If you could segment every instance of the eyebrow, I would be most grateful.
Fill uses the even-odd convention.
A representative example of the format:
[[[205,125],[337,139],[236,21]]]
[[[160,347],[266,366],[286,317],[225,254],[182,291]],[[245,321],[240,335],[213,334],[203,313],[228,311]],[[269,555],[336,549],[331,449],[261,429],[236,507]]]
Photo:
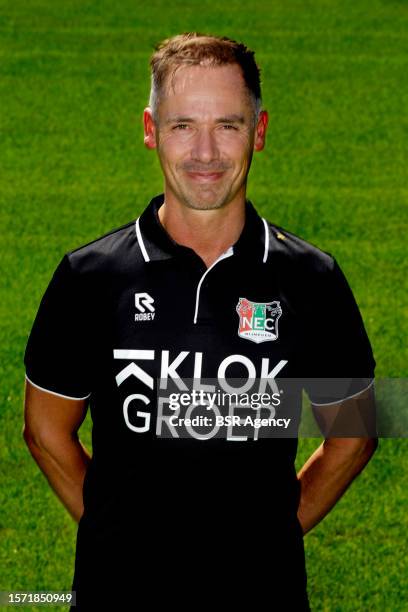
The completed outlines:
[[[223,123],[232,124],[236,123],[243,124],[245,123],[245,118],[241,115],[233,114],[223,117],[218,118],[214,121],[217,123]],[[174,116],[168,118],[165,122],[166,124],[173,123],[194,123],[195,119],[191,117],[183,116]]]

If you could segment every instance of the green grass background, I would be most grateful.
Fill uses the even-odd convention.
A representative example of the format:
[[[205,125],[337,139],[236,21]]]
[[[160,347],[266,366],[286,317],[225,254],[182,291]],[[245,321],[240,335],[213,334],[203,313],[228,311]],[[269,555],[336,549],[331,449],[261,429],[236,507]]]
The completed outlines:
[[[156,41],[182,31],[196,30],[231,36],[253,47],[262,69],[264,105],[271,112],[266,151],[254,157],[248,193],[262,215],[335,255],[350,282],[363,315],[377,361],[377,376],[404,377],[407,373],[407,214],[408,2],[401,0],[240,1],[216,2],[72,0],[0,0],[1,269],[0,452],[0,590],[55,590],[71,588],[76,527],[47,484],[22,441],[24,348],[39,302],[62,254],[134,218],[163,187],[156,155],[143,148],[141,115],[149,94],[148,58]],[[311,607],[315,611],[408,610],[406,535],[408,529],[406,440],[382,440],[375,456],[331,513],[305,538]],[[297,464],[299,468],[321,440],[300,440]],[[90,419],[82,427],[82,439],[90,446]]]

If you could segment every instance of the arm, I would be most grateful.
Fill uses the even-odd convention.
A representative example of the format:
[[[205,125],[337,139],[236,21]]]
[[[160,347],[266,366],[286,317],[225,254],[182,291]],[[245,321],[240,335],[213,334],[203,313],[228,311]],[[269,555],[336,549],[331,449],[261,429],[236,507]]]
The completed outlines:
[[[366,465],[377,448],[378,442],[377,437],[327,437],[309,458],[298,473],[298,478],[301,485],[301,496],[298,511],[298,518],[305,534],[323,519],[343,494],[354,479]],[[353,423],[355,415],[361,415],[362,411],[366,414],[375,412],[374,397],[372,387],[356,397],[332,406],[313,406],[313,410],[318,421],[325,426],[325,431],[334,431],[333,425],[341,421],[344,427],[343,415],[350,416]]]
[[[91,458],[89,453],[79,440],[77,432],[86,415],[88,400],[74,400],[61,397],[41,390],[33,386],[26,379],[25,396],[25,420],[23,432],[24,439],[32,455],[53,489],[73,518],[78,522],[83,512],[83,499],[82,490],[84,478]]]

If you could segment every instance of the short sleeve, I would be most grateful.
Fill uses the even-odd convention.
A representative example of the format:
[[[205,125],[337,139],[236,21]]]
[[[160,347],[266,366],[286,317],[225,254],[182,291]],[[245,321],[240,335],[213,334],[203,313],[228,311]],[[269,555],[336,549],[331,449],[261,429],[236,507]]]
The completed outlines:
[[[79,275],[74,273],[71,267],[68,255],[64,255],[53,275],[40,303],[26,346],[24,358],[27,379],[35,386],[43,390],[72,399],[85,399],[91,395],[91,378],[87,358],[91,326],[88,314],[89,306]]]
[[[313,306],[306,324],[307,328],[304,359],[306,363],[306,372],[305,389],[314,404],[328,404],[353,397],[373,384],[376,363],[359,309],[350,287],[342,271],[334,258],[332,258],[332,265],[319,279],[312,289],[311,302]]]

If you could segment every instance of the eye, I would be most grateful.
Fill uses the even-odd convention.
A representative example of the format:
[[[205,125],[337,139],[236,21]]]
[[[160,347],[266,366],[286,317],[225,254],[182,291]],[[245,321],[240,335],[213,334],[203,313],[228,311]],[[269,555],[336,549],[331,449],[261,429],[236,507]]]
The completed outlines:
[[[182,123],[175,125],[173,128],[173,130],[183,130],[187,128],[188,126],[187,124],[183,124]]]
[[[236,130],[238,129],[234,126],[230,124],[224,124],[222,127],[227,130]]]

